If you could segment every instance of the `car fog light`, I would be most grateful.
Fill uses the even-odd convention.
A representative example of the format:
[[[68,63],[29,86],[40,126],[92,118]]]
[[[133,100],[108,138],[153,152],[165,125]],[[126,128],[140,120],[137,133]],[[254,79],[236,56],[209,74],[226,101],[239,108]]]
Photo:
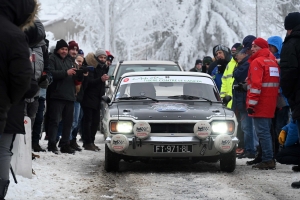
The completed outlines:
[[[126,150],[129,146],[129,142],[126,136],[122,134],[116,134],[115,136],[114,134],[111,140],[111,144],[112,148],[115,152],[120,152]]]
[[[219,135],[215,138],[214,143],[215,148],[221,153],[227,153],[231,151],[233,147],[233,145],[231,137],[228,135],[222,134],[224,135]]]
[[[206,139],[211,133],[211,127],[209,123],[205,121],[201,121],[197,122],[194,126],[194,134],[200,139]]]
[[[137,122],[133,127],[133,129],[134,135],[140,139],[145,139],[149,137],[151,132],[151,127],[148,122],[140,121],[141,122]]]

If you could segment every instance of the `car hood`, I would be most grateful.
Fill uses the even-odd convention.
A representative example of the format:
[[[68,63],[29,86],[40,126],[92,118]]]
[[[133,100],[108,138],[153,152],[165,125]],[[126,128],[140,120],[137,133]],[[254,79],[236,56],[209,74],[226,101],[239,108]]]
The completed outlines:
[[[146,103],[148,104],[140,103],[136,103],[135,105],[123,104],[119,104],[115,105],[110,109],[111,117],[129,117],[134,119],[143,120],[208,120],[213,117],[225,117],[225,115],[232,111],[225,112],[225,111],[221,104],[212,105],[208,102],[201,102],[193,104],[184,103],[164,102],[157,103]]]

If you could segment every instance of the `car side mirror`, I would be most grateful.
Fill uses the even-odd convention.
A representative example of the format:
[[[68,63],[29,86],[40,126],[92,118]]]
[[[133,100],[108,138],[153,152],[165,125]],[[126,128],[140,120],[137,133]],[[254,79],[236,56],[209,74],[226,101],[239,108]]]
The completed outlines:
[[[226,95],[223,99],[223,103],[226,107],[227,105],[230,101],[231,101],[232,97],[228,95]]]
[[[111,100],[108,96],[102,96],[102,100],[108,104],[112,101]]]

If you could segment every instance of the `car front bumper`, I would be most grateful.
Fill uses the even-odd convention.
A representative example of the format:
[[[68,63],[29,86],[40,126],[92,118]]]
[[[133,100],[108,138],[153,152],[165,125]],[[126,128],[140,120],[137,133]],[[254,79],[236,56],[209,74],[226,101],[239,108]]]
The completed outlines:
[[[158,137],[152,136],[147,139],[143,140],[133,137],[128,137],[129,145],[127,149],[123,151],[116,153],[128,156],[147,157],[196,157],[211,156],[215,156],[220,155],[220,152],[216,149],[214,145],[215,137],[209,137],[204,140],[199,140],[196,136],[182,137]],[[192,145],[192,152],[155,152],[155,147],[161,145],[159,146],[166,145],[174,146],[178,145]],[[112,138],[107,136],[105,142],[110,150],[114,152],[111,144]],[[235,146],[239,141],[237,137],[231,137],[232,146]]]

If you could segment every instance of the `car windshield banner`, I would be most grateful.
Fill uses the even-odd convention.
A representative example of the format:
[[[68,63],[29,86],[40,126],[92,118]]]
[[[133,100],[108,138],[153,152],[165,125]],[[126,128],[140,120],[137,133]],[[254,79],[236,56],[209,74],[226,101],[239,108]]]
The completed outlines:
[[[136,76],[132,77],[126,77],[122,79],[121,85],[129,84],[134,83],[153,82],[165,82],[180,83],[178,82],[187,83],[200,83],[205,84],[214,85],[213,81],[209,78],[205,77],[193,76]]]

